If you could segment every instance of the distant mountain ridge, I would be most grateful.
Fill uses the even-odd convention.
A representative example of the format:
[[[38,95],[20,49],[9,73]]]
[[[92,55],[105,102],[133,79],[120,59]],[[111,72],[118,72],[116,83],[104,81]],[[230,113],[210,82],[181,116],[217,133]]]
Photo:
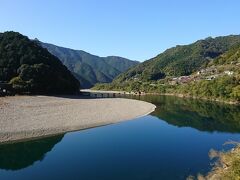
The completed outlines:
[[[136,66],[139,62],[116,56],[100,57],[86,52],[81,50],[75,50],[58,46],[51,44],[38,41],[42,47],[46,48],[49,52],[59,58],[66,67],[74,74],[76,78],[80,81],[81,87],[85,88],[89,88],[93,86],[97,83],[107,83],[111,82],[114,78],[123,72],[127,71],[131,67]]]

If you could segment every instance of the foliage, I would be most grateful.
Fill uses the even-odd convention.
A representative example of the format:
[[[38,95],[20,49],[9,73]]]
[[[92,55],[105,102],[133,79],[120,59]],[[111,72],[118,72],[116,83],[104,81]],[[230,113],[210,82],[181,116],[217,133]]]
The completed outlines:
[[[75,77],[80,81],[82,87],[87,88],[91,87],[97,83],[102,82],[100,83],[105,83],[110,82],[118,75],[123,72],[127,70],[138,63],[137,61],[133,61],[120,57],[115,56],[103,57],[99,57],[80,50],[74,50],[66,48],[60,47],[50,44],[39,42],[42,47],[47,48],[49,52],[58,57],[63,63],[63,64],[67,66],[70,71],[74,73]]]
[[[240,91],[239,86],[239,78],[228,76],[227,75],[222,77],[215,79],[211,81],[206,80],[202,80],[197,82],[193,82],[188,84],[182,85],[177,87],[176,93],[185,94],[192,96],[199,97],[201,97],[211,99],[230,100],[240,101],[240,97],[239,95]]]
[[[232,47],[240,43],[240,36],[235,36],[230,36],[221,37],[213,38],[208,38],[204,40],[200,40],[194,43],[189,45],[179,46],[169,49],[155,57],[136,66],[130,69],[126,72],[118,76],[114,81],[117,82],[121,82],[134,79],[135,78],[144,81],[158,80],[167,76],[176,76],[189,75],[194,72],[205,66],[213,59],[224,53]]]
[[[0,33],[0,81],[5,81],[10,82],[15,90],[19,93],[34,93],[38,94],[61,93],[71,93],[79,91],[79,82],[74,77],[71,73],[59,60],[59,59],[52,55],[45,49],[40,46],[34,41],[29,40],[28,38],[18,33],[14,32],[7,32],[3,33]]]
[[[211,150],[209,154],[210,158],[213,159],[213,158],[217,159],[217,162],[215,162],[213,167],[211,171],[205,176],[201,175],[202,174],[198,175],[197,179],[201,180],[202,179],[209,180],[213,179],[226,180],[239,180],[240,178],[240,155],[239,157],[240,151],[240,144],[237,142],[228,142],[224,144],[232,144],[236,147],[231,150],[226,152],[222,151],[219,151]],[[191,178],[194,179],[194,178],[195,177]]]
[[[237,65],[235,64],[240,63],[240,46],[239,44],[235,46],[221,56],[217,58],[211,63],[208,64],[213,65],[211,64],[215,65],[223,65],[232,64]]]
[[[121,90],[130,92],[132,91],[137,92],[135,91],[140,91],[149,93],[170,94],[182,95],[186,96],[202,98],[217,100],[227,101],[231,101],[240,102],[240,78],[238,77],[225,75],[214,80],[210,81],[206,80],[202,80],[185,84],[175,85],[162,84],[158,82],[130,82],[121,83],[101,84],[97,84],[93,89],[102,90]]]
[[[226,75],[221,77],[219,77],[211,81],[201,80],[202,81],[193,82],[183,85],[179,87],[177,92],[190,95],[190,96],[203,97],[214,99],[231,100],[236,101],[240,101],[240,70],[239,66],[240,60],[240,46],[238,45],[232,48],[228,51],[208,64],[208,66],[212,66],[219,70],[219,71],[230,70],[234,72],[234,75],[230,76]]]
[[[217,100],[240,102],[240,44],[239,46],[240,36],[228,36],[226,37],[219,37],[214,39],[210,38],[196,42],[196,43],[186,46],[178,46],[175,48],[170,49],[151,60],[142,63],[117,77],[111,84],[96,85],[94,89],[103,89],[135,91],[142,91],[150,93],[171,94]],[[217,69],[217,73],[223,73],[220,75],[218,74],[214,80],[205,80],[205,77],[186,83],[171,85],[169,83],[172,79],[173,75],[184,75],[188,74],[199,67],[204,65],[209,68]],[[223,71],[231,71],[235,73],[232,75],[226,75]],[[172,71],[170,67],[172,63],[174,64],[173,68],[176,68],[176,71]],[[196,66],[186,66],[185,61],[189,65],[193,62]],[[214,58],[216,55],[216,59],[209,60],[209,58]],[[193,73],[190,77],[194,77]],[[182,71],[184,69],[187,71]]]

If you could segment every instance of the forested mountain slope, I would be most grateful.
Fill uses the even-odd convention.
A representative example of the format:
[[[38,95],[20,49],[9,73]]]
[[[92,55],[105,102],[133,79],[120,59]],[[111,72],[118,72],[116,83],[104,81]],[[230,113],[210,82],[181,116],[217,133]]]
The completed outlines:
[[[63,64],[67,66],[70,71],[74,73],[75,77],[80,81],[81,85],[85,88],[91,87],[97,83],[104,83],[111,82],[116,76],[134,66],[139,63],[136,61],[132,61],[125,58],[115,56],[103,57],[96,56],[81,50],[75,50],[67,48],[61,47],[51,44],[39,42],[43,47],[48,49],[48,51],[59,58],[63,63]]]
[[[240,42],[240,35],[231,35],[229,36],[225,36],[214,38],[209,38],[202,40],[196,42],[189,45],[177,46],[169,49],[155,57],[136,66],[130,69],[126,72],[118,76],[114,81],[117,82],[122,82],[128,80],[137,79],[145,81],[158,80],[164,78],[168,76],[178,76],[189,75],[194,72],[207,65],[210,61],[224,53]]]
[[[157,56],[157,57],[142,63],[120,75],[110,84],[98,84],[94,87],[95,89],[116,90],[122,90],[132,92],[143,92],[152,93],[169,94],[181,96],[195,97],[200,98],[231,102],[234,103],[240,103],[240,36],[224,36],[226,37],[208,38],[204,40],[201,40],[189,45],[172,48]]]
[[[71,73],[62,63],[59,59],[51,54],[45,49],[40,46],[37,42],[31,40],[27,37],[20,34],[16,32],[7,32],[3,33],[0,33],[0,81],[10,83],[13,87],[16,92],[23,93],[46,94],[55,93],[53,94],[68,93],[73,93],[79,91],[80,86],[78,81]]]

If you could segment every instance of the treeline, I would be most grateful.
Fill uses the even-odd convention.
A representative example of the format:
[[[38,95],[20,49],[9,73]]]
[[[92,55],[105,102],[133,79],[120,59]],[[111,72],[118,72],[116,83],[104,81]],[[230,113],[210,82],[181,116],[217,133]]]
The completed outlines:
[[[129,82],[121,83],[113,84],[115,83],[107,84],[97,84],[93,89],[102,90],[120,90],[130,92],[144,92],[149,93],[170,94],[181,95],[185,96],[201,98],[210,99],[214,100],[227,101],[240,102],[240,86],[239,82],[240,80],[239,76],[229,76],[225,75],[227,76],[220,77],[210,81],[206,80],[202,80],[185,84],[180,84],[174,85],[164,84],[157,82],[158,83],[148,82]]]
[[[95,89],[114,90],[119,90],[150,93],[171,94],[201,98],[224,101],[232,101],[238,103],[240,102],[240,46],[239,41],[240,36],[228,36],[224,37],[219,37],[214,39],[208,38],[186,46],[177,46],[166,51],[155,58],[139,65],[122,74],[109,84],[98,84],[94,87]],[[176,75],[187,75],[194,71],[194,73],[189,76],[192,80],[183,83],[181,82],[170,83]],[[205,69],[212,68],[215,72],[211,74],[196,78],[197,70]],[[172,71],[173,66],[176,70]],[[187,71],[182,71],[184,69]]]
[[[202,80],[197,82],[192,82],[188,84],[181,85],[176,88],[175,92],[181,94],[185,94],[190,96],[203,98],[221,100],[238,101],[239,103],[240,99],[240,87],[239,83],[240,79],[239,77],[230,76],[226,76],[218,78],[215,79],[210,81],[206,80]]]

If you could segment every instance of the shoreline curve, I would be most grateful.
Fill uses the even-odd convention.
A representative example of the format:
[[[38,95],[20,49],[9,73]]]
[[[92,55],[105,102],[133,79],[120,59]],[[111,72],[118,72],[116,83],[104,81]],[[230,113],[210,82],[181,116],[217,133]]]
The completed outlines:
[[[142,101],[129,99],[117,98],[87,99],[77,96],[62,97],[42,96],[15,96],[11,97],[0,97],[0,144],[23,141],[61,134],[69,132],[75,131],[107,125],[121,122],[141,117],[151,113],[155,110],[156,106],[150,103]]]

